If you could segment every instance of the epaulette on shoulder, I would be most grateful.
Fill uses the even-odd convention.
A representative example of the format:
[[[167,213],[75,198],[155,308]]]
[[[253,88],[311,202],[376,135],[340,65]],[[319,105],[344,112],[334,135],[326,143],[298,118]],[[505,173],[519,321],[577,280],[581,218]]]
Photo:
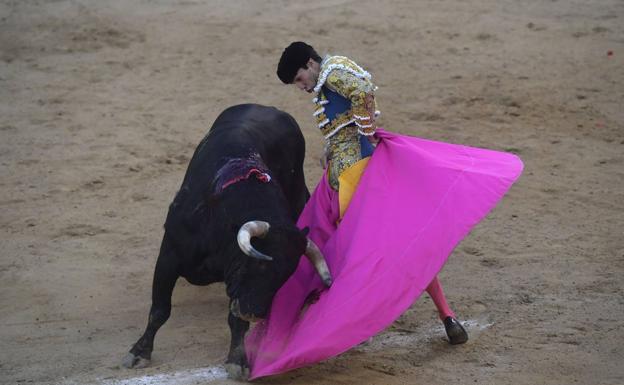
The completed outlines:
[[[370,80],[371,76],[370,74],[353,61],[346,57],[342,56],[332,56],[324,60],[320,70],[318,81],[314,89],[314,91],[318,93],[326,81],[328,76],[332,71],[337,69],[346,71],[360,78]]]

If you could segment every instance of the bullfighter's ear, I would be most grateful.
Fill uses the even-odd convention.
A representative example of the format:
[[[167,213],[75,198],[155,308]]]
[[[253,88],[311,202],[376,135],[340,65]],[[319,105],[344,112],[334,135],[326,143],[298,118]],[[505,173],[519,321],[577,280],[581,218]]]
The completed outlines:
[[[308,226],[304,227],[301,231],[302,234],[307,237],[309,233],[310,230]]]

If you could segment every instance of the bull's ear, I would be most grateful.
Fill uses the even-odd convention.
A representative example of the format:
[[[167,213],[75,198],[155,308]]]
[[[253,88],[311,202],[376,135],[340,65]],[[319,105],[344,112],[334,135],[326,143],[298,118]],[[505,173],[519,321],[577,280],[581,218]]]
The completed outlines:
[[[310,230],[308,226],[304,227],[301,231],[302,234],[307,237],[309,233]]]

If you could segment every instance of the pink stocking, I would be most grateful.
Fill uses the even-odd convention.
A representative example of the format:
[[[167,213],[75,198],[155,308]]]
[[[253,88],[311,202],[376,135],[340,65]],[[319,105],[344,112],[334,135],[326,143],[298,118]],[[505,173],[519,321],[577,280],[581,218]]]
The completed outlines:
[[[455,314],[450,308],[446,300],[441,284],[436,276],[429,285],[426,290],[432,299],[439,313],[440,320],[444,320],[448,316],[455,318]]]

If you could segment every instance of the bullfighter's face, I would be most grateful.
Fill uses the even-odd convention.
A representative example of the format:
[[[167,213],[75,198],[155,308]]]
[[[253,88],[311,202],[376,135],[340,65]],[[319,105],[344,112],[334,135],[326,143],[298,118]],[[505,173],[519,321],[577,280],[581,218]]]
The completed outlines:
[[[293,83],[296,87],[309,93],[313,92],[313,90],[317,83],[319,75],[320,69],[320,64],[313,59],[309,59],[306,68],[299,68],[293,80]]]
[[[265,318],[269,311],[274,297],[277,291],[294,272],[299,263],[300,257],[305,253],[307,241],[306,235],[296,227],[281,228],[277,226],[273,226],[265,238],[254,238],[254,247],[263,253],[272,256],[272,261],[261,260],[245,256],[241,267],[234,275],[232,284],[227,286],[228,294],[232,300],[231,311],[234,316],[249,321]]]

